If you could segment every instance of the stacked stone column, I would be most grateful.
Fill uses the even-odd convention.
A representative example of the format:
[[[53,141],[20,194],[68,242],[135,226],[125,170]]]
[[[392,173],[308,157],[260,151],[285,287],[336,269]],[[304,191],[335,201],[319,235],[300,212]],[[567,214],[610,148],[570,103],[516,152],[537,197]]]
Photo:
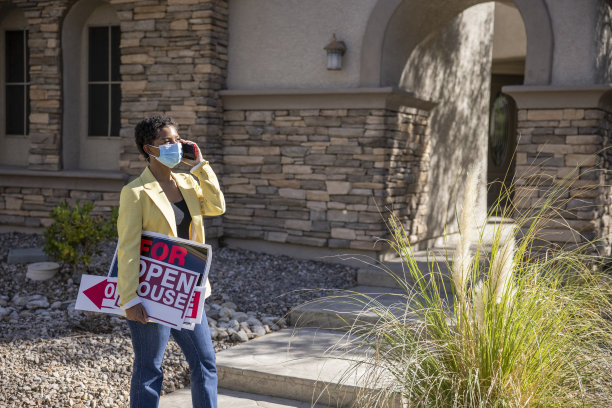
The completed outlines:
[[[119,165],[122,171],[133,176],[139,174],[146,164],[140,156],[134,143],[133,132],[134,125],[143,118],[158,113],[164,113],[174,118],[179,124],[179,133],[183,138],[196,141],[217,172],[221,173],[222,121],[222,109],[218,91],[224,87],[226,75],[228,34],[227,29],[228,19],[227,0],[169,0],[154,4],[147,1],[133,1],[111,0],[111,4],[116,8],[121,24],[121,69],[122,81],[121,132],[123,151]],[[221,233],[221,218],[207,220],[207,237],[218,237]]]
[[[61,89],[62,83],[60,58],[60,48],[61,20],[70,2],[53,0],[49,1],[38,2],[35,7],[25,7],[24,13],[28,23],[29,37],[28,43],[30,55],[30,75],[31,79],[30,96],[31,101],[30,128],[30,148],[28,162],[28,168],[35,170],[59,170],[61,166],[61,120],[62,116],[61,99]]]
[[[517,184],[514,200],[519,213],[537,212],[547,194],[551,193],[555,187],[563,187],[561,195],[552,204],[557,211],[549,212],[550,218],[539,235],[543,245],[552,246],[576,247],[598,238],[596,246],[609,253],[608,237],[610,233],[610,185],[608,153],[605,149],[609,144],[611,114],[600,108],[577,108],[537,109],[519,110],[518,142],[516,158],[516,174]]]

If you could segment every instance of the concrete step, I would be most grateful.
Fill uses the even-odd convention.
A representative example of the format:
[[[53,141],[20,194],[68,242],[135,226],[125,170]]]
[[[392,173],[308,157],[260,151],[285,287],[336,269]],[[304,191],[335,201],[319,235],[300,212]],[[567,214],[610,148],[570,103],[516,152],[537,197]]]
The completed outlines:
[[[330,408],[326,406],[317,404],[313,406],[311,403],[292,400],[242,392],[224,389],[218,389],[218,407],[221,408],[318,408]],[[186,388],[168,394],[161,397],[159,405],[159,408],[191,408],[192,406],[190,389]]]
[[[392,288],[404,288],[402,282],[406,283],[410,285],[415,283],[408,268],[402,263],[401,259],[397,258],[383,263],[377,264],[370,263],[359,269],[357,273],[357,284],[360,286],[374,286]],[[435,259],[431,253],[429,257],[425,252],[415,253],[415,259],[417,266],[423,275],[429,280],[432,276],[436,277],[438,286],[441,286],[442,281],[447,288],[450,289],[450,278],[448,266],[445,260],[444,255],[436,254]]]
[[[403,290],[396,288],[391,288],[368,286],[357,286],[337,296],[317,299],[296,308],[290,312],[289,317],[290,324],[297,327],[338,330],[348,330],[357,321],[368,324],[376,323],[379,319],[378,315],[366,310],[373,305],[379,305],[385,307],[398,316],[403,315],[408,298]]]
[[[364,358],[366,351],[351,349],[346,342],[348,334],[337,331],[306,329],[285,329],[228,349],[217,354],[217,364],[219,376],[219,386],[231,390],[263,395],[315,404],[319,404],[337,407],[354,407],[359,394],[365,385],[359,382],[364,378],[363,370],[348,371],[355,359]],[[400,407],[399,401],[390,402],[389,407]]]

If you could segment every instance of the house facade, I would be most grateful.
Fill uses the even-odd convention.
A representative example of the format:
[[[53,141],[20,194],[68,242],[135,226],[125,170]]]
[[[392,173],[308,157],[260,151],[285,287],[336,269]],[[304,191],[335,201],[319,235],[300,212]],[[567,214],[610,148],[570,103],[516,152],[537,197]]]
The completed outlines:
[[[0,147],[0,225],[3,230],[39,230],[50,223],[49,212],[60,200],[91,200],[102,213],[117,205],[121,187],[145,167],[133,142],[133,127],[142,117],[165,112],[180,122],[179,134],[200,144],[220,177],[229,207],[224,217],[208,220],[207,237],[222,239],[232,245],[316,255],[349,251],[383,256],[386,247],[376,239],[386,236],[385,213],[390,210],[401,219],[413,242],[425,246],[454,224],[456,196],[460,196],[463,173],[474,163],[481,163],[481,198],[476,210],[483,218],[496,190],[486,191],[487,182],[500,181],[508,174],[515,176],[514,201],[524,210],[576,168],[579,176],[568,193],[563,217],[543,230],[544,239],[561,245],[610,236],[610,198],[607,151],[612,120],[612,6],[606,0],[521,0],[490,2],[471,0],[331,0],[295,1],[273,0],[174,0],[156,1],[114,0],[1,0],[0,5]],[[345,46],[339,67],[330,66],[325,48],[334,37]]]

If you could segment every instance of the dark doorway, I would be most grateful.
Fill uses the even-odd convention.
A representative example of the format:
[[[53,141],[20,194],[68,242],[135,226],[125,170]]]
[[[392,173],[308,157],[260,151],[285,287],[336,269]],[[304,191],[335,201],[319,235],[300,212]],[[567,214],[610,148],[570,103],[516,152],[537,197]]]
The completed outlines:
[[[516,140],[517,110],[514,100],[502,92],[502,87],[509,85],[523,85],[523,75],[505,75],[493,74],[491,80],[491,89],[490,112],[488,146],[488,158],[487,177],[488,191],[487,200],[488,208],[492,208],[502,194],[500,210],[504,208],[512,195],[510,187],[514,176]]]

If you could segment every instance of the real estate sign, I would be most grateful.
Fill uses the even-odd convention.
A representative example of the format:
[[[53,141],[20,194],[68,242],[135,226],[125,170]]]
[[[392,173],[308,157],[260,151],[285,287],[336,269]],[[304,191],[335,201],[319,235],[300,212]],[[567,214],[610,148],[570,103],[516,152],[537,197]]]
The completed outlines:
[[[148,314],[151,321],[166,325],[178,329],[184,328],[193,329],[194,325],[202,321],[204,302],[204,288],[211,261],[211,246],[147,231],[143,231],[141,239],[141,251],[139,273],[139,286],[137,292]],[[124,311],[119,307],[120,300],[116,289],[117,281],[117,252],[116,250],[107,276],[83,275],[75,307],[76,309],[124,315]]]

